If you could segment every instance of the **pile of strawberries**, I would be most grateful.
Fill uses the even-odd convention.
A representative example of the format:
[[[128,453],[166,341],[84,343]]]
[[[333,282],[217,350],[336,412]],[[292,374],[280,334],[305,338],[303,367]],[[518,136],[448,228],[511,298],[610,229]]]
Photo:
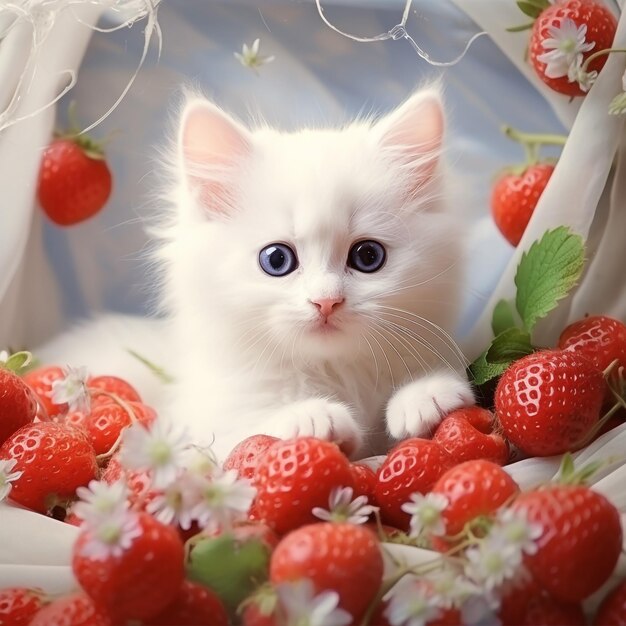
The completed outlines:
[[[224,625],[228,624],[310,626],[364,624],[399,626],[494,623],[517,625],[587,624],[581,603],[605,585],[615,569],[624,542],[618,509],[605,497],[584,484],[598,467],[574,467],[570,454],[623,420],[626,326],[617,320],[595,315],[565,328],[556,349],[541,349],[514,361],[499,378],[493,400],[494,412],[476,405],[447,414],[431,438],[411,438],[397,444],[386,456],[352,463],[334,443],[306,437],[284,441],[258,434],[238,444],[221,467],[208,450],[199,450],[162,422],[129,383],[112,376],[88,377],[85,372],[45,366],[22,375],[0,369],[0,495],[21,506],[80,526],[70,562],[78,585],[75,593],[54,598],[37,589],[13,588],[0,591],[0,623],[16,626]],[[524,492],[502,466],[521,455],[538,456],[565,453],[559,479]],[[626,624],[626,584],[623,580],[604,600],[593,624]],[[407,561],[406,551],[428,557]]]

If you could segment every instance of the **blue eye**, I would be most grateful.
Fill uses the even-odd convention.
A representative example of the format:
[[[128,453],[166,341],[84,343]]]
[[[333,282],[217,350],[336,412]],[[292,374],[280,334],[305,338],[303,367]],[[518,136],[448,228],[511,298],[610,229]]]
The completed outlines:
[[[296,255],[293,249],[284,244],[274,243],[262,249],[259,255],[259,263],[263,271],[269,275],[277,277],[284,276],[292,272],[298,267],[298,263]]]
[[[361,272],[368,273],[372,273],[381,269],[385,262],[386,258],[386,252],[384,246],[378,242],[371,240],[356,242],[351,248],[348,257],[348,266]]]

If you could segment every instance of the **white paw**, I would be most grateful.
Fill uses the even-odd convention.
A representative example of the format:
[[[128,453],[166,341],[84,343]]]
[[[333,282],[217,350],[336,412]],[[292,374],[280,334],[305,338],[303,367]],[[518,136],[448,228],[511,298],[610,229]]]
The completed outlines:
[[[398,390],[389,401],[386,412],[387,428],[390,435],[397,439],[409,437],[430,435],[443,416],[455,409],[474,404],[474,398],[470,383],[453,373],[437,373],[410,383]]]
[[[355,452],[361,445],[362,437],[359,427],[352,416],[350,410],[346,405],[319,398],[313,398],[289,404],[275,414],[264,426],[264,433],[286,439],[302,436],[310,436],[337,443],[348,454]]]

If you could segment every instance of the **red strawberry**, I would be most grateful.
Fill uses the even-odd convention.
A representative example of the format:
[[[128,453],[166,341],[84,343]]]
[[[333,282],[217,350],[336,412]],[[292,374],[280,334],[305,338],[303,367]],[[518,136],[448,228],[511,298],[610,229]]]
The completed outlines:
[[[230,531],[231,535],[241,544],[250,541],[257,540],[262,542],[270,552],[275,549],[279,542],[279,538],[273,530],[265,524],[258,522],[242,521],[240,522],[235,522]]]
[[[173,602],[180,591],[184,576],[184,548],[177,532],[173,527],[165,526],[147,514],[139,513],[136,518],[140,535],[132,537],[130,545],[117,556],[113,553],[93,555],[93,531],[87,528],[81,531],[74,546],[72,561],[73,572],[78,582],[95,603],[103,607],[118,620],[149,620],[157,615]]]
[[[235,522],[232,527],[228,532],[239,544],[244,544],[251,541],[260,541],[267,549],[268,553],[272,552],[278,544],[280,540],[277,534],[268,526],[262,522],[244,520]],[[208,532],[205,529],[201,534],[207,537],[217,537],[223,535],[222,530],[216,529]]]
[[[110,403],[113,399],[103,394],[98,394],[96,390],[101,390],[117,396],[123,400],[131,402],[142,402],[141,397],[134,387],[124,380],[115,376],[98,376],[88,378],[87,383],[87,388],[91,391],[92,401],[91,405],[92,409],[102,404]]]
[[[37,404],[34,394],[18,375],[8,370],[0,368],[0,445],[20,428],[32,422],[37,414]]]
[[[561,626],[565,625],[570,626],[586,626],[587,622],[584,612],[579,604],[573,604],[563,603],[553,599],[546,595],[536,595],[529,600],[525,610],[521,621],[515,622],[515,626]]]
[[[561,334],[558,343],[560,349],[577,353],[582,355],[588,359],[600,370],[605,370],[615,359],[619,361],[618,365],[626,367],[626,325],[615,319],[604,316],[590,316],[567,326]]]
[[[252,480],[258,464],[262,456],[270,446],[280,439],[267,435],[258,434],[249,437],[240,442],[230,453],[223,464],[223,469],[228,470],[235,469],[238,473],[238,477]]]
[[[278,602],[278,596],[274,588],[268,584],[260,587],[240,605],[238,611],[241,615],[241,622],[242,626],[278,626],[285,620],[279,619],[283,616],[278,614],[277,608]]]
[[[379,470],[377,476],[377,483],[375,491],[375,500],[380,509],[383,520],[390,525],[406,531],[409,526],[410,516],[401,509],[402,505],[409,501],[411,494],[418,492],[423,494],[428,492],[443,473],[454,465],[454,461],[451,455],[438,443],[428,440],[417,438],[412,438],[404,441],[391,450]]]
[[[350,468],[354,481],[354,496],[355,498],[362,495],[367,496],[369,504],[375,504],[375,491],[378,480],[374,471],[369,467],[365,465],[357,463],[352,463]]]
[[[44,513],[74,497],[77,487],[87,485],[89,481],[96,478],[98,468],[95,453],[84,432],[79,429],[52,422],[42,422],[24,426],[7,439],[0,449],[0,459],[16,459],[16,464],[12,471],[23,471],[22,476],[13,483],[10,498],[26,507],[39,512]]]
[[[507,462],[509,453],[507,444],[501,435],[493,431],[496,425],[494,415],[489,411],[477,406],[457,409],[445,417],[438,427],[432,439],[449,452],[457,463],[473,459],[486,459],[502,466]]]
[[[65,374],[62,368],[54,365],[50,365],[31,370],[23,375],[23,379],[34,392],[45,409],[47,414],[47,418],[52,419],[65,414],[69,408],[66,403],[58,405],[51,400],[52,388],[52,383],[57,380],[61,380],[65,378]]]
[[[100,211],[110,197],[112,186],[112,177],[102,151],[96,149],[95,144],[77,139],[60,138],[55,140],[44,150],[38,184],[38,198],[43,210],[54,223],[64,226],[75,224],[91,217]]]
[[[501,377],[495,392],[495,412],[509,440],[529,455],[546,456],[564,453],[579,446],[599,419],[605,388],[605,381],[602,374],[592,363],[582,356],[572,352],[546,350],[529,355],[513,363]]]
[[[601,604],[593,621],[593,626],[626,626],[626,580],[623,580],[620,584],[615,587],[604,599]]]
[[[519,491],[518,485],[502,467],[489,461],[483,460],[471,460],[453,467],[443,474],[432,489],[432,493],[440,494],[448,498],[448,503],[442,515],[445,522],[446,534],[450,536],[456,535],[462,531],[467,523],[478,517],[492,514],[504,504],[511,501]]]
[[[529,522],[540,525],[544,533],[535,541],[538,549],[534,555],[525,555],[525,564],[539,584],[555,598],[565,602],[580,602],[601,587],[612,573],[621,551],[622,535],[619,512],[605,497],[584,486],[576,485],[553,485],[520,494],[512,506],[516,510],[524,512]]]
[[[498,618],[503,626],[516,626],[522,623],[524,620],[526,609],[532,598],[543,593],[540,587],[534,579],[529,575],[523,577],[519,576],[506,584],[503,588],[500,605],[498,612]]]
[[[280,441],[271,446],[260,460],[256,470],[254,482],[257,492],[254,506],[255,514],[278,533],[282,534],[317,519],[312,513],[313,507],[327,507],[330,493],[334,487],[353,487],[354,483],[350,469],[350,464],[336,444],[311,437],[300,437],[295,439]]]
[[[495,183],[491,195],[491,209],[493,218],[497,227],[510,244],[514,246],[518,245],[522,237],[535,208],[554,170],[554,165],[545,163],[530,165],[521,173],[506,173]]]
[[[18,587],[0,589],[0,624],[14,626],[29,626],[33,617],[44,605],[46,601],[46,595],[40,590]]]
[[[80,425],[84,428],[97,454],[104,454],[109,452],[118,439],[123,429],[129,426],[134,421],[123,406],[110,402],[94,407],[90,414],[84,417]],[[134,412],[134,419],[145,426],[150,426],[156,418],[156,413],[152,408],[137,402],[128,401],[128,405]]]
[[[242,626],[279,626],[276,615],[272,612],[264,613],[262,607],[255,603],[250,603],[245,606],[241,616],[241,622]]]
[[[128,470],[123,467],[119,460],[118,455],[114,455],[110,460],[102,475],[101,479],[109,484],[112,484],[120,480],[124,480],[128,489],[128,496],[129,504],[136,510],[145,510],[147,504],[157,495],[157,491],[151,490],[151,479],[148,471],[140,470]]]
[[[320,523],[301,527],[285,537],[274,551],[270,564],[270,581],[275,584],[307,578],[313,583],[316,595],[330,588],[339,594],[339,606],[352,614],[356,624],[379,589],[382,581],[383,569],[382,555],[375,535],[367,529],[357,525],[346,523]]]
[[[36,614],[28,626],[114,626],[113,622],[102,608],[96,607],[92,599],[80,592],[70,595],[61,597],[49,604]]]
[[[77,515],[70,509],[67,513],[63,522],[77,527],[80,527],[84,520]]]
[[[513,586],[509,586],[501,599],[501,603],[498,615],[502,626],[530,626],[545,625],[562,626],[566,624],[573,626],[584,626],[586,622],[584,615],[579,604],[565,603],[556,600],[545,593],[533,578],[529,576],[527,580]]]
[[[155,617],[151,618],[146,626],[228,626],[229,622],[227,612],[218,596],[211,590],[201,585],[185,580],[177,597],[165,610]]]
[[[575,81],[570,82],[567,75],[552,78],[547,76],[547,67],[545,62],[539,60],[539,57],[554,48],[543,46],[545,41],[554,37],[549,29],[562,27],[565,20],[572,20],[577,28],[586,27],[584,38],[585,43],[594,44],[591,49],[581,53],[583,61],[595,52],[610,48],[616,33],[617,21],[615,17],[605,4],[596,0],[560,0],[544,10],[534,22],[530,39],[528,53],[530,62],[540,79],[553,90],[569,96],[582,96],[586,94]],[[588,71],[601,71],[609,55],[601,55],[589,64]],[[576,45],[575,39],[571,36],[571,44]],[[567,45],[562,42],[561,47]]]

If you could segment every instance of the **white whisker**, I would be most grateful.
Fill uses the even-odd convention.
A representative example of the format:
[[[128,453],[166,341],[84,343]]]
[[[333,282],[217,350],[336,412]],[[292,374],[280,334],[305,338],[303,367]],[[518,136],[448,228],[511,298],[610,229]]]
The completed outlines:
[[[383,356],[387,364],[389,370],[392,388],[395,388],[395,384],[392,367],[384,349],[383,350],[382,346],[375,336],[369,333],[368,334],[371,339],[377,344],[380,349]],[[371,330],[376,330],[372,328]]]

